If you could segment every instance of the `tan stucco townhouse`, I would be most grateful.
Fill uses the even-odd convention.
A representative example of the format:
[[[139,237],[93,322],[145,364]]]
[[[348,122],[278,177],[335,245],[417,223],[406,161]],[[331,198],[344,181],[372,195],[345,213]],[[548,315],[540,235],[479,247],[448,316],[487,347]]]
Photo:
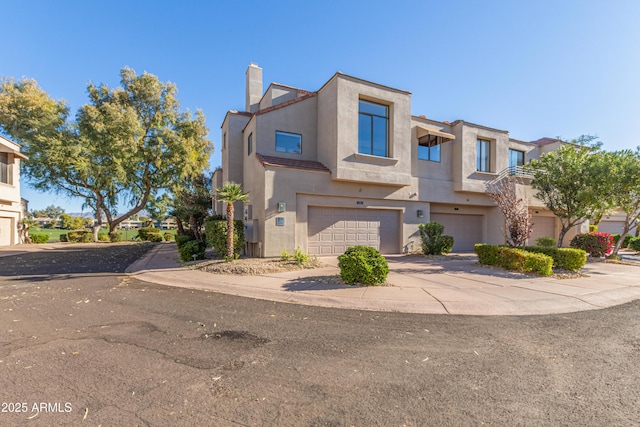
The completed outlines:
[[[18,227],[23,215],[23,209],[20,194],[20,160],[27,158],[20,151],[20,146],[1,136],[0,137],[0,246],[6,246],[20,243],[18,232]]]
[[[411,115],[411,93],[337,72],[319,90],[312,92],[272,82],[263,94],[262,69],[252,63],[246,71],[246,111],[228,111],[222,124],[222,167],[214,172],[214,187],[226,181],[239,182],[250,194],[250,204],[235,206],[244,218],[248,255],[269,257],[299,248],[318,256],[342,254],[348,246],[360,244],[373,246],[388,254],[417,250],[420,246],[418,224],[432,221],[440,222],[455,240],[454,251],[472,251],[474,243],[504,244],[504,217],[485,193],[487,182],[521,170],[517,168],[546,152],[557,149],[562,142],[548,137],[532,142],[513,140],[508,132],[459,120],[449,123]],[[535,223],[532,241],[541,236],[558,236],[559,221],[536,200],[525,177],[518,189],[529,201]],[[222,202],[213,204],[217,213],[224,213]]]

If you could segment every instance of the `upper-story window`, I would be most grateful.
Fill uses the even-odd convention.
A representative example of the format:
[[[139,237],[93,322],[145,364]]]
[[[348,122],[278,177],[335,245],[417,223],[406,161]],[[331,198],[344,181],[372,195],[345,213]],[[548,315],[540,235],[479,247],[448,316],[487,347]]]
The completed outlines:
[[[224,133],[223,134],[223,150],[226,149],[227,142],[226,140],[226,136],[227,136],[226,132]]]
[[[525,153],[522,151],[511,149],[509,149],[509,168],[511,173],[515,173],[517,167],[523,166],[525,162]]]
[[[422,160],[434,161],[435,162],[440,162],[441,155],[441,151],[442,137],[437,136],[428,134],[418,139],[418,158]]]
[[[250,155],[252,153],[253,149],[253,136],[251,132],[248,137],[248,155]]]
[[[358,153],[379,156],[388,157],[389,150],[388,137],[388,122],[389,108],[388,106],[361,100],[359,102],[359,116]]]
[[[301,135],[287,132],[276,131],[276,139],[275,148],[277,152],[283,152],[288,153],[301,154]]]
[[[479,139],[477,140],[476,157],[476,170],[482,172],[490,172],[491,164],[490,166],[491,150],[491,143],[489,140]]]
[[[1,152],[0,155],[0,182],[3,183],[13,185],[12,174],[12,167],[11,169],[12,164],[9,163],[9,158],[8,153]]]

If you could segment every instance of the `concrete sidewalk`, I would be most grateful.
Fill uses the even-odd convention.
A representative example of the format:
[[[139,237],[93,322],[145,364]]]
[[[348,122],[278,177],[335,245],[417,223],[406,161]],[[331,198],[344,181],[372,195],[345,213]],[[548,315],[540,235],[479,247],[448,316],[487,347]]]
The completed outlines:
[[[477,315],[524,315],[562,313],[603,308],[640,299],[640,266],[608,263],[589,263],[584,269],[585,277],[564,279],[536,277],[479,266],[474,255],[448,257],[445,261],[409,256],[391,256],[387,258],[391,270],[387,279],[393,286],[371,287],[355,287],[317,282],[319,276],[333,276],[339,274],[335,257],[321,260],[332,265],[323,268],[257,276],[238,276],[213,274],[181,266],[175,244],[164,243],[156,246],[147,255],[130,266],[126,272],[140,280],[163,285],[218,292],[252,298],[319,306],[370,310],[421,313]]]

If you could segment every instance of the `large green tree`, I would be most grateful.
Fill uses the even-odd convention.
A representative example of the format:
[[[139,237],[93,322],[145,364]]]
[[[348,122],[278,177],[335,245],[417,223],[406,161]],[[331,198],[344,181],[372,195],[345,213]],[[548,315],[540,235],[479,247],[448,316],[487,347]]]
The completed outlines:
[[[216,189],[217,195],[217,199],[228,204],[226,209],[227,217],[227,254],[226,259],[230,261],[234,259],[234,245],[233,241],[234,231],[234,203],[236,202],[249,203],[249,192],[245,192],[240,184],[230,181],[223,183],[222,187]]]
[[[94,229],[95,240],[103,220],[103,214],[112,232],[124,220],[143,209],[151,196],[159,190],[169,188],[179,181],[201,173],[207,166],[212,144],[207,138],[208,131],[203,113],[181,112],[175,84],[160,82],[156,76],[146,73],[138,75],[128,67],[121,70],[121,86],[112,89],[104,85],[89,84],[87,88],[89,101],[78,110],[74,120],[70,120],[68,107],[64,101],[54,100],[31,79],[18,80],[4,79],[0,87],[0,127],[21,145],[29,160],[22,162],[26,178],[37,190],[54,191],[81,198],[95,212],[97,225]],[[118,207],[126,206],[126,212],[118,213]]]
[[[622,210],[625,214],[625,218],[621,237],[616,244],[611,255],[615,257],[620,249],[626,235],[634,228],[638,227],[640,220],[640,146],[636,151],[624,150],[604,154],[609,178],[608,183],[609,195],[608,200],[611,206]]]
[[[534,177],[532,187],[537,190],[536,197],[542,201],[550,211],[560,219],[561,227],[557,243],[561,248],[566,233],[573,227],[580,224],[593,217],[599,212],[604,211],[609,202],[606,196],[608,188],[602,183],[607,174],[603,155],[594,151],[593,147],[569,144],[563,146],[554,152],[547,153],[541,156],[540,160],[532,160],[528,166]]]

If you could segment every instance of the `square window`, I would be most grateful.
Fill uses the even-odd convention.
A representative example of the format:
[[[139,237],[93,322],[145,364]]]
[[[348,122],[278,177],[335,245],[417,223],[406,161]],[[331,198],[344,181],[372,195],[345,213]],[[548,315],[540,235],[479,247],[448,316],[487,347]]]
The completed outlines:
[[[490,172],[491,143],[489,140],[477,139],[476,161],[477,165],[476,170],[482,172]]]
[[[359,105],[358,138],[358,153],[384,157],[388,157],[389,153],[389,134],[388,123],[389,107],[387,106],[366,101],[360,100]]]
[[[443,141],[442,137],[434,135],[426,135],[418,139],[418,158],[422,160],[432,161],[436,162],[440,162],[441,154],[441,145]]]
[[[301,154],[301,135],[287,132],[276,131],[276,151],[281,152],[297,154]]]

